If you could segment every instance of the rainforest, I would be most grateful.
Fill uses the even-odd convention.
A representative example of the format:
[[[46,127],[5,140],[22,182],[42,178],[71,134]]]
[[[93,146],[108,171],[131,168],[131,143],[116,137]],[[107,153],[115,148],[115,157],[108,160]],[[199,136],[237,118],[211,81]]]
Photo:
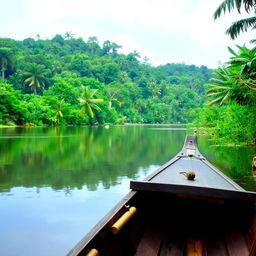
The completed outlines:
[[[132,123],[187,123],[193,120],[192,110],[203,106],[206,89],[204,85],[210,78],[211,71],[205,66],[198,67],[194,65],[176,64],[168,64],[156,67],[151,66],[146,58],[142,59],[137,51],[127,54],[118,53],[122,46],[106,40],[101,46],[96,37],[89,37],[86,42],[81,38],[74,38],[67,33],[63,35],[56,35],[51,40],[47,40],[27,38],[22,41],[4,38],[0,39],[1,82],[0,87],[0,125],[25,125],[29,126],[40,125],[72,125]]]
[[[139,52],[135,51],[128,54],[121,53],[122,46],[107,40],[101,45],[96,37],[89,37],[86,42],[81,38],[74,38],[70,32],[63,35],[57,34],[52,39],[28,38],[21,41],[7,38],[0,38],[0,70],[1,74],[0,87],[0,126],[44,126],[122,124],[128,123],[159,124],[164,123],[187,124],[197,131],[209,133],[219,144],[249,144],[254,145],[256,141],[256,110],[255,106],[256,88],[255,84],[256,52],[255,48],[250,49],[244,46],[239,46],[235,49],[228,47],[230,58],[225,65],[213,70],[203,66],[187,65],[183,63],[167,63],[166,65],[152,66],[147,58],[141,58]]]

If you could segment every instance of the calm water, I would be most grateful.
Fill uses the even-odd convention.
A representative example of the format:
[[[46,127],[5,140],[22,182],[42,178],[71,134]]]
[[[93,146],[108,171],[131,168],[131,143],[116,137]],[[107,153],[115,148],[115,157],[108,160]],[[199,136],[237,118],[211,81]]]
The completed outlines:
[[[176,154],[182,147],[187,132],[182,129],[175,130],[171,127],[135,126],[119,127],[106,128],[100,127],[89,127],[41,128],[6,128],[0,130],[0,225],[1,229],[0,242],[0,255],[36,255],[64,255],[129,191],[129,180],[134,179],[142,179]],[[219,167],[239,184],[247,189],[256,191],[256,185],[250,169],[251,158],[256,152],[255,148],[243,148],[211,147],[206,137],[199,137],[200,151],[212,162]]]

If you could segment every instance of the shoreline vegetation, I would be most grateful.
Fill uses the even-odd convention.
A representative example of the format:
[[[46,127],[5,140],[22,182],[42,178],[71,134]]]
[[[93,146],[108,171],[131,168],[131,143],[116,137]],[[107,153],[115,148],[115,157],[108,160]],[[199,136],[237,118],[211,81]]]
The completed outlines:
[[[99,44],[97,37],[89,37],[86,42],[81,38],[67,38],[58,34],[51,39],[39,39],[27,38],[21,41],[5,38],[0,38],[0,74],[0,127],[70,126],[99,125],[103,126],[116,125],[147,125],[158,124],[164,125],[181,123],[186,124],[188,128],[193,127],[204,133],[209,131],[210,137],[219,145],[256,145],[256,83],[256,61],[256,49],[251,50],[245,47],[237,46],[237,52],[229,47],[231,55],[230,60],[226,65],[215,70],[210,70],[205,66],[197,67],[193,65],[178,64],[170,63],[156,67],[151,66],[148,59],[142,59],[137,51],[127,54],[119,53],[121,46],[109,41]]]
[[[239,142],[233,143],[229,141],[221,141],[217,138],[215,137],[213,128],[205,127],[194,127],[190,125],[192,124],[186,125],[188,124],[177,124],[163,123],[161,124],[157,123],[153,124],[135,123],[127,123],[123,124],[101,124],[87,125],[83,125],[77,126],[69,125],[66,127],[100,127],[108,129],[112,126],[152,126],[156,127],[167,126],[169,127],[174,126],[174,130],[176,127],[178,131],[179,127],[180,126],[185,129],[190,133],[188,134],[193,134],[203,136],[207,136],[209,141],[212,141],[211,147],[239,147],[244,146],[255,147],[256,143],[253,143],[249,144],[245,142]],[[0,129],[5,128],[40,128],[44,127],[48,128],[53,127],[64,127],[62,126],[50,126],[44,125],[40,126],[32,125],[0,125]]]
[[[5,38],[0,38],[0,63],[4,63],[0,70],[1,75],[0,86],[0,124],[5,126],[9,124],[31,126],[94,125],[136,123],[152,124],[157,123],[188,123],[194,120],[190,110],[202,107],[205,101],[203,96],[206,91],[204,85],[210,78],[211,70],[204,66],[200,66],[170,63],[156,67],[151,66],[148,59],[140,57],[139,53],[135,51],[128,54],[119,53],[121,46],[107,40],[101,45],[96,37],[89,37],[87,41],[80,38],[69,37],[69,38],[58,34],[51,39],[39,39],[27,38],[21,41]]]

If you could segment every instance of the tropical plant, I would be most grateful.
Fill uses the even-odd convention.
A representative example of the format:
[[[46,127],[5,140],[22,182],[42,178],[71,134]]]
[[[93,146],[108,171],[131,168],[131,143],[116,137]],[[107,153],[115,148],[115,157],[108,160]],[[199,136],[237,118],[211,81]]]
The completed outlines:
[[[94,118],[95,115],[93,110],[100,111],[101,109],[98,105],[98,103],[102,103],[104,100],[101,98],[94,98],[98,90],[96,89],[91,89],[87,86],[82,86],[83,92],[82,91],[82,96],[79,98],[78,99],[82,106],[83,111],[88,114],[91,118]]]
[[[239,52],[237,54],[232,48],[228,47],[229,52],[234,56],[229,58],[232,59],[227,63],[232,67],[240,67],[241,69],[240,74],[248,78],[252,78],[252,79],[256,77],[256,48],[250,49],[244,46],[241,46],[237,45],[237,47],[239,50]]]
[[[13,62],[12,51],[10,48],[5,47],[1,47],[0,50],[0,61],[1,71],[1,75],[2,79],[5,79],[5,73],[8,68],[8,67],[12,67],[13,66]]]
[[[68,40],[69,40],[73,38],[74,37],[74,33],[70,32],[72,31],[67,31],[66,33],[65,31],[64,38]]]
[[[71,38],[73,33],[69,32],[64,35],[58,34],[50,40],[28,38],[21,41],[10,39],[0,38],[0,48],[5,47],[11,49],[12,57],[15,61],[15,70],[10,65],[4,66],[4,76],[8,79],[8,83],[13,84],[13,89],[9,94],[14,94],[19,91],[20,102],[30,115],[24,115],[24,123],[33,123],[37,125],[50,124],[71,124],[76,125],[92,123],[92,119],[90,113],[81,115],[81,106],[78,100],[81,94],[81,86],[86,84],[91,90],[98,89],[97,94],[92,97],[93,101],[100,97],[105,100],[104,104],[95,103],[102,110],[96,114],[96,109],[91,109],[95,114],[98,123],[116,123],[119,116],[127,116],[127,122],[189,122],[188,115],[191,109],[201,106],[203,101],[204,83],[208,82],[211,70],[204,67],[199,68],[194,65],[176,64],[170,64],[154,67],[149,64],[142,64],[138,51],[128,54],[118,53],[119,46],[107,40],[101,45],[96,37],[90,37],[87,42],[80,38]],[[55,119],[55,104],[64,99],[63,108],[63,118],[59,113]],[[14,122],[18,123],[14,117],[7,117]],[[4,106],[9,104],[6,102],[1,102]],[[3,74],[0,65],[0,76]]]
[[[256,75],[256,49],[251,50],[243,46],[236,46],[240,50],[236,53],[232,48],[228,47],[229,52],[233,55],[228,63],[228,66],[224,67],[221,67],[213,72],[214,76],[210,81],[211,83],[207,85],[211,88],[207,93],[207,96],[215,98],[207,104],[210,105],[219,104],[221,105],[229,100],[233,100],[241,105],[248,105],[252,104],[255,100],[256,94],[256,85],[255,81]]]
[[[63,106],[65,103],[64,99],[60,100],[62,101],[59,101],[54,105],[53,110],[55,114],[54,115],[52,118],[52,122],[53,121],[55,125],[58,125],[60,121],[63,117]]]
[[[127,120],[127,116],[125,116],[121,115],[118,121],[123,125],[125,125],[125,123]]]
[[[211,89],[207,91],[207,97],[213,97],[214,99],[208,103],[209,106],[213,105],[218,104],[222,105],[228,101],[233,100],[239,104],[244,105],[249,104],[253,102],[255,98],[255,94],[254,90],[256,89],[256,84],[252,81],[247,79],[243,79],[240,73],[240,69],[236,67],[237,68],[231,67],[221,67],[213,72],[214,76],[210,81],[211,83],[207,84]]]
[[[46,75],[46,71],[43,65],[33,63],[28,66],[28,70],[22,73],[22,81],[26,84],[33,90],[36,95],[37,93],[38,88],[44,88],[47,81]]]
[[[148,89],[153,98],[157,98],[161,93],[161,89],[159,85],[157,84],[155,80],[150,80],[148,83]]]
[[[121,106],[122,103],[116,98],[117,94],[118,94],[119,90],[115,88],[108,87],[107,89],[107,93],[109,101],[109,108],[111,108],[113,103],[118,104],[116,105]]]
[[[219,6],[216,10],[214,14],[214,18],[215,20],[219,18],[223,13],[225,14],[227,10],[229,13],[236,9],[240,15],[241,13],[241,9],[243,5],[245,10],[248,14],[254,11],[254,15],[256,11],[256,0],[224,0]],[[237,38],[238,35],[242,32],[247,32],[247,30],[251,28],[254,29],[256,26],[256,16],[251,17],[239,20],[235,22],[227,29],[226,33],[233,39]]]

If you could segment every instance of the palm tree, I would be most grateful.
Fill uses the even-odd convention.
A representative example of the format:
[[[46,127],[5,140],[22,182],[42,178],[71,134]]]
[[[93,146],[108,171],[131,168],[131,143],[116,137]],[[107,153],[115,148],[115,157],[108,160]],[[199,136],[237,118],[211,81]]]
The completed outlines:
[[[222,67],[214,71],[215,78],[210,79],[211,84],[207,84],[211,89],[207,91],[207,97],[213,97],[214,99],[208,103],[208,106],[219,104],[221,105],[231,100],[235,101],[239,104],[244,105],[249,104],[255,100],[255,95],[256,85],[253,80],[249,79],[248,78],[244,79],[240,72],[240,67],[233,67]]]
[[[56,114],[52,117],[52,121],[57,125],[58,125],[61,118],[63,118],[63,107],[65,103],[64,99],[61,99],[63,100],[59,101],[54,105],[53,110],[55,113]]]
[[[101,110],[99,106],[98,107],[98,103],[102,103],[104,100],[100,98],[94,98],[98,90],[96,89],[91,89],[87,86],[82,86],[83,92],[82,91],[82,96],[79,98],[78,99],[82,106],[83,111],[89,115],[89,117],[94,118],[95,115],[93,110],[99,111]]]
[[[74,35],[75,34],[70,31],[66,31],[68,32],[65,32],[64,37],[65,39],[69,40],[73,38]]]
[[[9,68],[7,67],[11,67],[13,66],[12,51],[10,48],[5,47],[1,47],[0,50],[0,61],[1,71],[1,75],[2,79],[5,79],[5,71]]]
[[[117,95],[119,91],[118,89],[109,87],[108,89],[107,87],[107,92],[109,100],[109,108],[112,108],[112,104],[114,103],[118,105],[119,106],[121,106],[122,103],[116,98],[116,94]]]
[[[241,9],[243,5],[245,10],[248,14],[252,12],[256,13],[256,0],[224,0],[219,6],[216,10],[214,14],[214,20],[218,19],[221,15],[227,11],[230,13],[231,12],[235,9],[237,10],[240,15],[241,11]],[[237,38],[237,37],[241,32],[245,32],[250,28],[254,29],[256,26],[256,15],[251,17],[239,20],[235,22],[230,26],[226,32],[233,39]]]
[[[22,75],[23,79],[22,77],[23,82],[29,86],[34,92],[36,95],[38,87],[39,88],[44,88],[47,81],[47,78],[45,77],[46,73],[46,71],[43,65],[40,65],[33,63],[32,64],[28,66],[28,71],[23,72]]]

